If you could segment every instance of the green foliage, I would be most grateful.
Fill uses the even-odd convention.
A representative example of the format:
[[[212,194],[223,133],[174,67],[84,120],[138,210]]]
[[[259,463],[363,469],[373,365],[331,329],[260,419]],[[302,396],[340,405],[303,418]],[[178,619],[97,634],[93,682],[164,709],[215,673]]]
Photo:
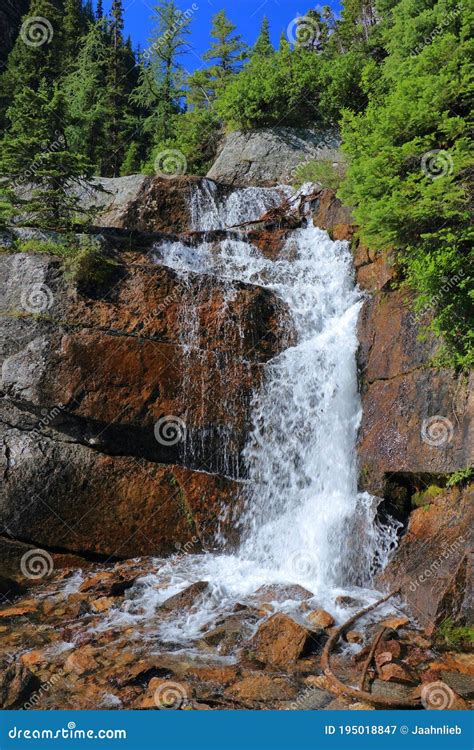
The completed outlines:
[[[412,507],[417,508],[422,507],[431,503],[438,495],[443,494],[444,490],[443,488],[436,485],[430,485],[427,489],[416,493],[411,497],[411,503]]]
[[[4,230],[7,226],[14,213],[12,192],[8,188],[0,186],[0,231]]]
[[[474,469],[468,466],[467,468],[459,470],[451,474],[446,484],[448,488],[454,487],[454,486],[467,484],[474,476]]]
[[[62,259],[66,278],[69,282],[96,288],[108,283],[110,279],[117,271],[118,264],[104,253],[99,242],[94,237],[69,235],[53,239],[49,238],[43,239],[17,240],[14,251],[20,253],[38,253],[51,255]]]
[[[474,628],[465,626],[456,626],[451,619],[446,619],[435,632],[435,637],[438,642],[441,642],[449,648],[453,649],[462,650],[463,648],[470,649],[474,642]]]
[[[398,261],[404,272],[407,284],[417,292],[416,310],[434,312],[433,332],[443,337],[450,364],[462,367],[472,362],[473,346],[472,316],[473,312],[473,278],[469,271],[471,230],[470,223],[470,203],[473,163],[469,139],[469,87],[468,63],[473,44],[468,39],[473,14],[459,12],[453,0],[429,0],[421,7],[413,0],[394,2],[385,23],[383,40],[389,53],[376,75],[372,74],[366,78],[368,107],[360,114],[346,112],[343,121],[344,148],[349,162],[347,179],[339,195],[355,208],[355,217],[360,226],[362,240],[373,248],[395,248]]]
[[[311,160],[302,164],[295,170],[294,183],[297,188],[307,182],[312,182],[319,183],[324,187],[336,190],[339,188],[345,175],[345,165],[338,163],[334,163],[330,160],[326,159]]]

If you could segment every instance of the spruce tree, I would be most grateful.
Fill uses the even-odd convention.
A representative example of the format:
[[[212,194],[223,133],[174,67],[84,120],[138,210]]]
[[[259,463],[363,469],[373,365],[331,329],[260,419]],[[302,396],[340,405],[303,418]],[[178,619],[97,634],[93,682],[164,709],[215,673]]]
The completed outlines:
[[[190,33],[191,16],[181,13],[174,0],[164,0],[155,7],[152,19],[154,24],[152,35],[149,40],[149,46],[143,53],[138,86],[132,97],[133,102],[139,105],[148,113],[143,122],[144,131],[150,135],[154,143],[158,145],[173,137],[174,131],[173,116],[181,110],[181,99],[184,94],[184,73],[180,58],[189,48],[188,38]]]
[[[101,20],[102,19],[104,15],[103,6],[103,0],[97,0],[96,15],[97,20]]]
[[[88,18],[82,4],[82,0],[64,0],[64,12],[62,24],[63,48],[62,56],[63,70],[67,71],[71,63],[76,60],[81,44],[83,38],[87,31]]]
[[[58,229],[71,227],[79,208],[78,201],[70,190],[81,178],[89,176],[90,170],[86,160],[69,148],[65,137],[64,126],[66,115],[64,97],[56,83],[52,90],[47,80],[40,82],[37,91],[25,86],[17,92],[7,114],[9,127],[1,142],[0,161],[0,173],[6,176],[9,188],[15,188],[18,202],[18,192],[24,196],[21,202],[23,209],[33,213],[35,221],[40,226]]]
[[[270,28],[268,18],[264,17],[259,35],[253,48],[251,54],[253,56],[269,57],[274,51],[271,41],[270,34]]]
[[[247,46],[242,40],[240,35],[235,34],[236,26],[228,19],[224,9],[213,17],[212,22],[211,37],[213,41],[210,48],[203,56],[204,60],[214,62],[207,70],[215,96],[219,94],[225,87],[232,76],[239,70],[241,62],[247,57]]]

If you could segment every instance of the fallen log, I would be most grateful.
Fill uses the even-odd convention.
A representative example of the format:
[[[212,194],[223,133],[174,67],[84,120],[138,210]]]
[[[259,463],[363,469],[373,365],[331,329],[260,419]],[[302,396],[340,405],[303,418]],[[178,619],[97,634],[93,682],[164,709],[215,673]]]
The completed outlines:
[[[331,652],[341,635],[357,620],[387,601],[394,596],[400,593],[399,589],[392,592],[375,603],[359,611],[336,629],[332,635],[326,643],[321,656],[321,663],[324,673],[333,689],[336,694],[343,694],[356,699],[356,700],[388,708],[395,708],[399,707],[410,708],[419,708],[421,701],[420,697],[394,699],[370,693],[364,690],[350,687],[337,678],[331,669],[330,658]]]

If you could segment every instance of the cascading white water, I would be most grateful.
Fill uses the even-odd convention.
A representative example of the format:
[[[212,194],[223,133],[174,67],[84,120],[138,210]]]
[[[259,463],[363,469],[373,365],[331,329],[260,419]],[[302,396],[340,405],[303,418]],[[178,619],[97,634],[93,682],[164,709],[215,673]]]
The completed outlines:
[[[242,543],[236,554],[184,555],[177,560],[163,561],[158,574],[168,579],[170,586],[157,592],[153,580],[144,579],[140,595],[129,603],[128,612],[151,612],[157,604],[192,581],[205,579],[211,582],[213,595],[203,603],[200,612],[183,616],[160,632],[162,640],[189,641],[213,620],[216,612],[230,609],[265,583],[299,583],[313,592],[318,603],[336,613],[335,594],[358,588],[358,596],[372,597],[369,588],[374,564],[384,562],[395,541],[395,530],[380,527],[376,520],[377,499],[357,491],[356,438],[361,413],[356,374],[357,320],[362,298],[354,284],[351,256],[347,243],[333,241],[310,221],[305,226],[292,232],[276,260],[269,260],[248,241],[227,238],[218,244],[205,242],[195,249],[178,242],[162,243],[155,247],[156,260],[176,270],[185,279],[190,271],[214,276],[227,281],[230,299],[236,280],[271,288],[288,306],[296,334],[296,343],[265,365],[264,384],[254,396],[253,427],[244,455],[248,470],[244,513],[235,521],[241,527]],[[192,212],[195,230],[221,229],[255,219],[293,193],[289,187],[236,190],[219,202],[212,182],[205,182],[193,191]]]

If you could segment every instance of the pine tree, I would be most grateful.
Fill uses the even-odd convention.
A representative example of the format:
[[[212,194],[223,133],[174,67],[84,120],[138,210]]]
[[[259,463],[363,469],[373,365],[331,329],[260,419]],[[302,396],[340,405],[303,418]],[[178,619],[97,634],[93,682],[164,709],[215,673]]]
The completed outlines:
[[[106,164],[110,148],[108,141],[108,120],[110,113],[110,103],[106,83],[110,49],[105,30],[106,23],[104,19],[91,25],[82,45],[76,60],[69,74],[64,80],[63,87],[68,105],[68,118],[67,139],[74,152],[82,154],[93,164],[96,174],[107,174]]]
[[[271,41],[270,34],[270,28],[268,18],[264,17],[259,35],[251,53],[252,56],[258,56],[267,57],[271,55],[274,51]]]
[[[97,0],[96,15],[97,20],[101,20],[102,19],[104,15],[103,8],[103,0]]]
[[[82,0],[64,0],[64,12],[62,24],[63,38],[63,49],[62,58],[63,68],[66,72],[70,65],[77,57],[81,44],[83,38],[87,31],[88,18],[86,13],[83,8]]]
[[[111,11],[111,18],[108,28],[109,50],[105,85],[107,97],[107,131],[108,155],[104,173],[111,176],[118,176],[129,136],[129,122],[128,117],[130,110],[129,102],[131,91],[135,82],[134,77],[135,60],[131,49],[124,40],[123,34],[124,24],[122,0],[113,0]]]
[[[90,169],[85,159],[75,153],[68,147],[64,132],[64,123],[66,116],[64,98],[56,84],[51,95],[49,82],[43,80],[36,91],[27,86],[17,92],[7,114],[10,125],[1,142],[0,161],[0,172],[7,177],[9,187],[15,188],[16,192],[27,189],[28,193],[22,202],[23,208],[34,214],[36,223],[44,227],[60,229],[71,227],[78,210],[78,201],[71,191],[72,185],[90,174]]]
[[[215,15],[212,20],[211,38],[214,40],[208,52],[203,55],[203,59],[207,61],[214,61],[212,66],[207,70],[215,95],[224,89],[228,81],[239,69],[241,63],[247,56],[247,47],[239,35],[235,34],[236,26],[228,19],[224,9]]]
[[[181,110],[181,99],[185,93],[183,68],[179,58],[189,49],[188,39],[190,32],[191,17],[179,10],[174,0],[164,0],[156,6],[153,19],[154,25],[149,46],[143,54],[138,87],[131,99],[148,113],[143,124],[144,132],[150,134],[154,143],[159,144],[173,137],[173,116]]]

